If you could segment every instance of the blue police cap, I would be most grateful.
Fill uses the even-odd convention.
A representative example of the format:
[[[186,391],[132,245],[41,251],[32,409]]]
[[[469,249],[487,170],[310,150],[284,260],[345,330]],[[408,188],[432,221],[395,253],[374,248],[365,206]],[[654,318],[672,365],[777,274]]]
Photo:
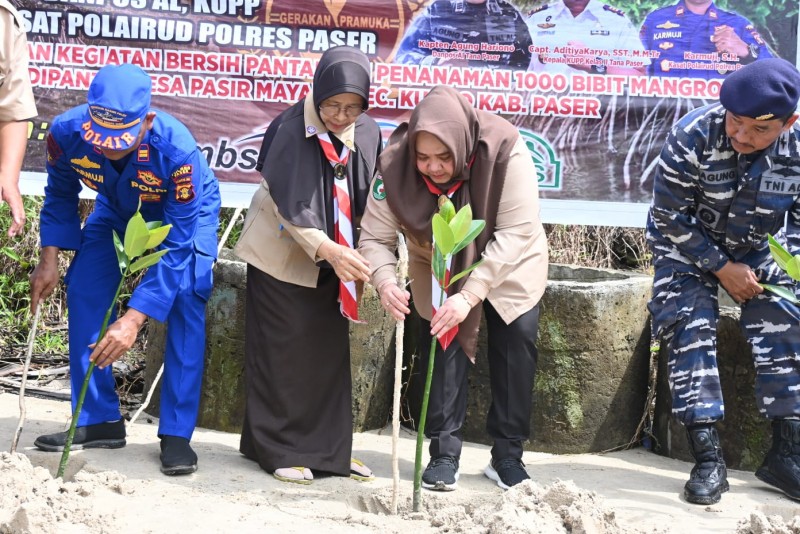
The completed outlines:
[[[87,99],[88,106],[87,117],[88,124],[84,129],[84,140],[96,146],[113,150],[124,150],[131,147],[138,135],[143,121],[150,108],[152,83],[149,75],[136,65],[122,64],[118,66],[109,65],[100,69],[95,76],[88,90]]]
[[[734,114],[759,120],[779,119],[791,115],[796,109],[800,95],[800,73],[794,65],[785,59],[777,58],[767,58],[750,64],[730,74],[723,82],[720,92],[720,102],[724,108]]]

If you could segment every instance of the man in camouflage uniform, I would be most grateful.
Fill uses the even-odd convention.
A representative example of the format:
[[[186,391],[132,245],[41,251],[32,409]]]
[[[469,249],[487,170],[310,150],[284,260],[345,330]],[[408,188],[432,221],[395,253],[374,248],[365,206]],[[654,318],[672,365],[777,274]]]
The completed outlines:
[[[506,0],[434,0],[425,11],[416,17],[406,32],[394,59],[396,63],[428,65],[445,65],[487,68],[509,68],[519,70],[527,70],[532,56],[529,48],[532,43],[527,26],[518,10]]]
[[[691,111],[676,124],[666,141],[656,175],[647,229],[655,270],[653,294],[649,307],[653,317],[653,334],[667,345],[673,416],[687,427],[690,446],[696,462],[683,492],[687,501],[698,504],[714,504],[729,487],[715,422],[723,418],[724,408],[716,361],[717,295],[719,283],[742,306],[741,327],[752,348],[756,372],[756,394],[759,411],[773,421],[773,446],[755,475],[793,498],[800,500],[800,309],[795,304],[763,290],[759,283],[782,285],[796,292],[795,283],[777,266],[770,254],[767,235],[772,234],[793,253],[800,252],[800,133],[794,126],[800,89],[800,74],[791,63],[774,57],[753,63],[728,76],[721,87],[720,102]]]

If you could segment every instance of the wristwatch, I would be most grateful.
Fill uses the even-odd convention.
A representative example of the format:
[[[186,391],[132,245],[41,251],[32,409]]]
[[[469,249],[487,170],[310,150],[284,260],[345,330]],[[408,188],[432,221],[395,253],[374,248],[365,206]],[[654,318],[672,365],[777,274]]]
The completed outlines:
[[[752,43],[747,45],[748,49],[748,55],[742,58],[740,58],[740,62],[744,64],[748,64],[753,62],[758,59],[760,49],[759,45],[755,44],[756,43]]]

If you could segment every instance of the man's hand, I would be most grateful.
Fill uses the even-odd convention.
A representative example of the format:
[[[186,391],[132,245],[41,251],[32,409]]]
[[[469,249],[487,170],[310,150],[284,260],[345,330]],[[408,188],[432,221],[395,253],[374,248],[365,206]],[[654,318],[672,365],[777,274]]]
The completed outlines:
[[[410,293],[406,290],[402,289],[392,280],[388,280],[376,289],[380,297],[380,301],[383,308],[398,321],[404,320],[406,314],[410,313],[409,303],[410,297]]]
[[[31,301],[31,311],[35,314],[38,303],[46,299],[50,295],[57,285],[60,279],[58,268],[58,256],[59,250],[57,247],[49,246],[41,249],[39,262],[29,277]]]
[[[340,245],[331,240],[327,240],[317,250],[317,255],[328,262],[334,269],[336,274],[342,282],[349,282],[359,280],[365,282],[369,282],[370,273],[369,262],[359,253],[355,250],[345,246]]]
[[[124,355],[135,343],[138,332],[147,316],[137,310],[131,308],[121,317],[109,326],[103,338],[99,342],[88,346],[93,349],[88,359],[102,369],[110,365]]]
[[[740,59],[748,56],[750,52],[746,43],[737,35],[732,27],[724,25],[715,27],[714,33],[711,37],[711,41],[715,44],[717,51],[721,53],[731,53],[737,55]]]
[[[755,274],[749,266],[745,264],[728,261],[722,268],[715,273],[723,287],[731,296],[735,301],[741,304],[750,299],[763,292],[763,288],[758,284],[758,280]]]

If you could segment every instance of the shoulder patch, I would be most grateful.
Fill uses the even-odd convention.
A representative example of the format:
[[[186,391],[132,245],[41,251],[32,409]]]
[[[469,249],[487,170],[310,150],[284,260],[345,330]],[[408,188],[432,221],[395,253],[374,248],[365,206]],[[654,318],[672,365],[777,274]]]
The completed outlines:
[[[63,151],[54,137],[52,133],[48,133],[46,140],[47,152],[47,161],[50,165],[54,165],[56,161],[60,158],[63,153]]]
[[[184,183],[176,185],[175,196],[176,200],[180,203],[187,203],[191,201],[195,198],[195,194],[193,186],[191,182]]]
[[[372,194],[374,199],[380,201],[386,199],[386,194],[383,180],[382,175],[378,175],[373,183]]]
[[[542,11],[548,8],[549,6],[548,4],[544,4],[532,10],[528,13],[528,17],[534,14]]]
[[[620,16],[624,16],[624,11],[613,6],[607,4],[603,4],[603,9],[610,12]]]

